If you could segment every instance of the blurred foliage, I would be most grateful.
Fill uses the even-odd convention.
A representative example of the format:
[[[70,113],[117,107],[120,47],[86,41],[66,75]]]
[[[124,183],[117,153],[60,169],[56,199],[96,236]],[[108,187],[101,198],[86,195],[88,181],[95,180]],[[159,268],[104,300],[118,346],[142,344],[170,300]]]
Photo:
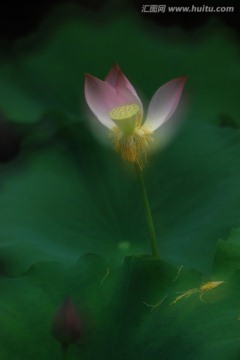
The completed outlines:
[[[68,354],[69,359],[91,359],[96,358],[123,359],[156,359],[161,355],[165,359],[208,359],[216,357],[221,360],[237,359],[240,351],[239,269],[231,268],[232,274],[226,277],[220,275],[226,266],[231,267],[231,257],[221,251],[225,255],[222,267],[218,266],[210,279],[195,271],[188,271],[181,267],[177,268],[158,260],[154,260],[149,257],[127,257],[121,266],[107,262],[102,258],[93,254],[85,254],[74,266],[66,267],[58,263],[48,262],[36,263],[21,277],[10,279],[3,276],[0,281],[3,292],[0,303],[2,315],[0,331],[1,332],[2,359],[14,358],[19,359],[33,358],[44,359],[58,358],[60,351],[59,344],[51,338],[50,332],[53,316],[61,298],[68,294],[74,300],[81,318],[83,333],[79,343],[70,347]],[[208,284],[219,282],[215,287]],[[240,253],[238,250],[238,265]]]
[[[1,170],[0,271],[1,293],[0,308],[1,359],[50,359],[59,357],[59,345],[50,336],[52,316],[67,293],[73,299],[82,317],[84,333],[79,345],[70,347],[69,359],[155,359],[161,356],[165,359],[206,359],[235,360],[240,356],[239,327],[239,274],[240,254],[239,239],[240,205],[240,147],[238,86],[240,77],[239,62],[239,50],[234,33],[215,20],[200,30],[187,34],[177,28],[163,29],[145,22],[134,12],[125,14],[115,19],[97,23],[76,7],[72,5],[56,8],[43,24],[39,32],[7,46],[2,52],[0,68],[0,104],[1,114],[0,130]],[[188,75],[183,112],[186,120],[172,144],[161,152],[151,155],[144,172],[163,261],[157,261],[141,254],[149,254],[148,235],[141,205],[140,191],[132,167],[122,163],[112,149],[99,143],[90,130],[83,95],[83,75],[85,71],[102,78],[116,60],[136,88],[146,105],[157,88],[166,81],[177,76]],[[202,284],[223,281],[220,285],[202,292]]]

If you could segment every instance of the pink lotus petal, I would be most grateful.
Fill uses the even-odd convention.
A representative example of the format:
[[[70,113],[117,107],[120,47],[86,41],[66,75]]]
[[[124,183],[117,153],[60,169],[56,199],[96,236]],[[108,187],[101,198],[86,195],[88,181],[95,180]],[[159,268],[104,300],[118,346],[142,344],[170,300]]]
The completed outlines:
[[[136,92],[132,86],[127,79],[123,76],[122,76],[118,78],[116,89],[117,94],[119,98],[123,99],[123,103],[128,104],[134,103],[138,104],[142,114],[143,112],[143,108],[142,103]]]
[[[101,80],[86,73],[85,82],[85,95],[86,101],[90,109],[103,125],[111,129],[114,125],[108,114],[114,107],[119,106],[119,99],[117,95],[116,90],[107,82]]]
[[[116,85],[121,72],[121,71],[118,65],[116,64],[114,64],[107,75],[105,79],[106,83],[107,82],[115,88],[116,88]]]
[[[132,85],[127,78],[120,69],[118,65],[114,64],[112,68],[110,70],[105,80],[107,82],[115,88],[117,92],[118,97],[122,99],[122,103],[125,104],[136,103],[140,106],[141,112],[143,112],[142,108],[143,109],[141,101],[137,94],[137,93]]]
[[[159,88],[154,95],[149,105],[147,116],[146,120],[144,124],[145,125],[149,126],[152,131],[156,130],[159,127],[169,119],[174,112],[177,106],[181,96],[186,79],[186,77],[181,77],[172,80],[168,82]]]

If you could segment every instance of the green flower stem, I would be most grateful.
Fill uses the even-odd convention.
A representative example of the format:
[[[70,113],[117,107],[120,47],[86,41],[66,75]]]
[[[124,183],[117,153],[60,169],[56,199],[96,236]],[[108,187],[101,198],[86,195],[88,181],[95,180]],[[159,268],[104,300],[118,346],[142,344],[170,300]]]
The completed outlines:
[[[151,247],[152,252],[152,256],[157,258],[159,257],[159,253],[158,248],[156,236],[151,210],[147,194],[144,180],[143,176],[142,171],[137,163],[135,163],[135,170],[140,183],[144,206],[146,219],[149,231]]]
[[[67,346],[63,346],[62,344],[61,351],[61,358],[62,360],[66,360],[67,358],[67,353],[68,347]]]

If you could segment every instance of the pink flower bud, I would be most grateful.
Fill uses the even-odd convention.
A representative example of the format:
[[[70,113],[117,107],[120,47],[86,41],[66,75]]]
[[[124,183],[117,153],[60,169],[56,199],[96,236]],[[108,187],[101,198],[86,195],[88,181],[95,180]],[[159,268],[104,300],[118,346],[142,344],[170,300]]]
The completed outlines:
[[[80,337],[81,333],[81,324],[78,312],[69,297],[66,298],[59,308],[55,314],[53,319],[52,332],[53,337],[60,342],[63,347],[67,347],[73,343],[78,341]]]

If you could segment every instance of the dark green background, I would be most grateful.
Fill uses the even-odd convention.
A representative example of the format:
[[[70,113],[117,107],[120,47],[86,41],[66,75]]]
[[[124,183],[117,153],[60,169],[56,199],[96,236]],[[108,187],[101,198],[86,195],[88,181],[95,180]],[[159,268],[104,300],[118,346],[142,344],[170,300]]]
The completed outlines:
[[[240,159],[239,104],[239,29],[230,26],[231,17],[197,16],[190,19],[163,14],[141,14],[141,5],[108,3],[103,6],[84,7],[76,3],[49,7],[37,26],[16,37],[18,26],[14,22],[11,35],[8,29],[2,32],[0,71],[0,107],[2,116],[0,124],[1,175],[0,182],[0,283],[0,309],[1,359],[57,359],[59,355],[58,345],[52,338],[50,332],[53,313],[67,293],[72,297],[83,319],[83,336],[78,345],[69,350],[69,359],[208,359],[236,360],[240,354],[239,289]],[[178,133],[167,147],[149,156],[144,173],[155,224],[162,260],[158,262],[139,256],[150,252],[139,187],[131,165],[123,164],[112,148],[99,142],[89,126],[90,117],[84,101],[83,85],[86,72],[103,79],[116,61],[137,90],[144,104],[146,114],[148,104],[153,94],[162,84],[175,77],[188,75],[182,101],[182,116],[184,120]],[[202,303],[197,294],[170,306],[177,293],[200,287],[203,281],[226,281],[221,287],[206,294],[206,302]],[[162,306],[151,312],[143,302],[155,304],[166,295],[168,296]],[[184,270],[178,281],[173,281],[181,264]],[[129,258],[122,264],[126,255],[137,255]],[[109,276],[101,283],[109,268]],[[169,22],[160,20],[168,16]],[[231,18],[236,22],[236,13]]]

